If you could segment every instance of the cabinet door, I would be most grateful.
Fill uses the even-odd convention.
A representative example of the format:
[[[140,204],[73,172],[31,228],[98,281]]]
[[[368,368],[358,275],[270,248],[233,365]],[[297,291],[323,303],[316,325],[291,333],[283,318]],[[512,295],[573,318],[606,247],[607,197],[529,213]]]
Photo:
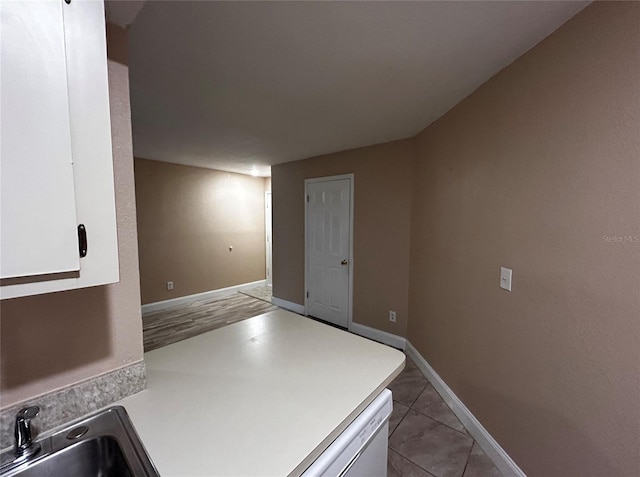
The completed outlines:
[[[77,273],[80,267],[78,247],[71,140],[62,1],[15,1],[1,0],[0,5],[1,33],[1,71],[0,106],[1,110],[0,165],[1,202],[0,207],[0,276],[3,280],[37,276],[50,279],[59,274]]]
[[[2,271],[0,299],[5,299],[113,283],[119,280],[118,253],[106,48],[104,4],[99,0],[73,1],[68,5],[64,0],[30,1],[0,0],[2,23],[2,77],[1,168],[0,267]],[[86,225],[89,252],[82,258],[78,257],[77,223]],[[52,165],[53,158],[57,160],[62,172]],[[60,266],[68,259],[74,265]],[[24,272],[30,265],[33,272]]]
[[[70,116],[75,185],[77,222],[86,226],[88,242],[88,255],[80,259],[81,269],[80,277],[76,281],[75,287],[85,287],[117,282],[119,278],[118,249],[114,187],[114,171],[112,147],[104,6],[101,1],[73,0],[68,5],[61,0],[64,5],[63,13],[64,17]]]

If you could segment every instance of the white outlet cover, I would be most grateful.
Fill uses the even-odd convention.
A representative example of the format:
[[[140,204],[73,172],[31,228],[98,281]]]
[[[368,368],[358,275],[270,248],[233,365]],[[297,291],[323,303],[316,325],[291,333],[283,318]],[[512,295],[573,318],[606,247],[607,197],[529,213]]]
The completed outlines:
[[[507,268],[501,267],[500,280],[500,287],[508,291],[511,291],[512,283],[512,270]]]

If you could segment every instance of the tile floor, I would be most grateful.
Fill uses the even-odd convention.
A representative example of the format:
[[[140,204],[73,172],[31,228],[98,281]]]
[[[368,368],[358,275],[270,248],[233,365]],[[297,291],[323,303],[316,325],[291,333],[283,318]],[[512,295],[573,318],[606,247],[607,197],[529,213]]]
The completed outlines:
[[[408,356],[405,369],[389,386],[393,394],[394,406],[389,425],[388,477],[498,477],[502,475],[476,443],[412,360]]]

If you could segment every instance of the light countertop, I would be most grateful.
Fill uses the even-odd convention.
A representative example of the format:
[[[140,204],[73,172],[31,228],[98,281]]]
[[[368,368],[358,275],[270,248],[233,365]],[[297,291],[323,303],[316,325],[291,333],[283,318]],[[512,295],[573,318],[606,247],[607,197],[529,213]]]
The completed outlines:
[[[404,355],[397,350],[283,310],[277,310],[146,353],[147,389],[119,402],[126,408],[142,441],[161,476],[299,476],[339,434],[400,372],[404,365]]]

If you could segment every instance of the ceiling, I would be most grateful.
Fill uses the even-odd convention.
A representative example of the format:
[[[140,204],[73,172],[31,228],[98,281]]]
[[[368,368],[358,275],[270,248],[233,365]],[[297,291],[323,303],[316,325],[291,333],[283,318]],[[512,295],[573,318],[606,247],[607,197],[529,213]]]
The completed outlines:
[[[279,2],[147,1],[141,9],[125,1],[111,1],[107,8],[110,20],[129,26],[130,72],[134,151],[137,157],[259,175],[270,175],[270,165],[413,136],[437,119],[467,95],[586,6],[588,2],[539,1],[405,2],[398,1],[370,2],[293,1]]]

